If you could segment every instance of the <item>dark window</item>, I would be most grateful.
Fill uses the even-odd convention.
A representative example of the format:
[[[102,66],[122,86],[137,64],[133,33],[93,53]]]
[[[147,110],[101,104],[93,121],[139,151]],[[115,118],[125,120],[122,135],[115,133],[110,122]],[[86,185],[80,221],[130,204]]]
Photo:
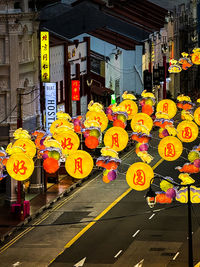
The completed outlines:
[[[21,2],[15,2],[14,5],[14,9],[20,9],[21,8],[20,3]]]
[[[63,81],[60,81],[60,102],[64,101],[63,100]]]
[[[91,71],[99,75],[100,75],[101,69],[101,60],[93,57],[91,57]]]

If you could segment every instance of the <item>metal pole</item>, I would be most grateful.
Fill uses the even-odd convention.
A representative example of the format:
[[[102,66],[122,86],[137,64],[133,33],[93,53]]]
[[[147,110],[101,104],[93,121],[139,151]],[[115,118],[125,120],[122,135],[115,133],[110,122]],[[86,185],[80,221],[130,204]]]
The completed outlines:
[[[22,128],[22,108],[21,93],[21,89],[19,88],[17,88],[17,129],[20,128]],[[21,181],[18,181],[17,184],[17,202],[18,204],[22,204],[21,201],[22,201],[21,196]]]
[[[188,193],[188,204],[187,202],[188,206],[188,265],[189,267],[193,267],[193,252],[192,235],[192,224],[191,211],[191,207],[190,190],[190,185],[187,185]]]

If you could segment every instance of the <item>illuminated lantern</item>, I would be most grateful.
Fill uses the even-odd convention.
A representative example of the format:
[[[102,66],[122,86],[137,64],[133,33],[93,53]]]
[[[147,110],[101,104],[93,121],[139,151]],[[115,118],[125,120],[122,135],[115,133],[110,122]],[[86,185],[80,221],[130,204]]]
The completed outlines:
[[[67,131],[67,132],[54,135],[54,137],[60,144],[62,149],[62,153],[65,155],[69,155],[69,154],[73,153],[79,148],[80,142],[79,138],[77,134],[71,130]]]
[[[85,145],[89,148],[91,149],[95,149],[99,144],[98,138],[94,136],[90,136],[86,137],[85,141]]]
[[[95,136],[93,137],[99,138],[100,134],[100,132],[96,129],[92,129],[94,130],[90,130],[89,133],[90,136]]]
[[[156,197],[156,203],[164,204],[168,204],[172,203],[172,198],[167,197],[166,194],[162,193],[163,194],[157,194]]]
[[[66,126],[70,129],[73,129],[73,124],[64,118],[61,118],[56,120],[51,124],[50,128],[50,132],[53,134],[56,128],[60,127],[61,126]]]
[[[199,133],[198,127],[194,122],[190,121],[182,121],[182,122],[178,124],[177,128],[178,134],[177,132],[177,137],[183,142],[193,142],[198,136],[198,131]]]
[[[88,120],[92,120],[90,121],[94,120],[96,121],[100,124],[101,130],[102,133],[107,127],[108,123],[108,119],[105,113],[104,112],[88,111],[86,114],[86,119]]]
[[[153,114],[154,110],[154,108],[150,105],[145,104],[145,105],[142,106],[142,113],[144,113],[150,116],[151,115]]]
[[[129,168],[126,174],[126,180],[129,186],[133,189],[138,191],[142,191],[150,187],[150,180],[154,177],[154,173],[152,168],[147,164],[142,162],[138,162],[133,164],[129,167]]]
[[[111,127],[111,128],[107,130],[104,136],[104,142],[105,146],[107,146],[116,151],[120,151],[124,149],[127,145],[128,141],[128,134],[123,128],[119,127]]]
[[[182,153],[183,149],[183,147],[182,143],[178,138],[171,136],[166,136],[168,137],[164,137],[160,142],[158,146],[158,151],[160,156],[164,159],[168,161],[173,161],[179,158]]]
[[[195,110],[194,115],[194,119],[196,123],[196,124],[200,126],[200,107],[199,107]]]
[[[158,102],[160,103],[158,103],[156,108],[157,112],[162,112],[168,114],[168,115],[170,119],[174,117],[175,116],[177,112],[177,108],[175,103],[174,102],[174,101],[168,99],[164,99],[160,101]]]
[[[118,120],[116,120],[113,122],[113,126],[118,127],[125,128],[126,124],[125,126],[125,123],[120,120],[116,119]]]
[[[200,158],[200,155],[198,151],[192,150],[194,151],[190,151],[188,155],[188,159],[190,162],[194,162],[195,160]]]
[[[19,181],[23,181],[27,179],[32,175],[34,168],[34,164],[33,160],[24,153],[13,153],[15,154],[11,155],[7,162],[6,167],[6,169],[9,175],[14,179]]]
[[[125,108],[126,111],[128,115],[128,120],[130,120],[135,116],[133,115],[137,114],[138,110],[137,104],[132,100],[125,99],[127,100],[123,100],[119,105],[119,107],[121,107]]]
[[[192,203],[200,203],[200,188],[193,186],[191,186],[190,189],[190,198]],[[176,200],[182,203],[187,203],[188,201],[188,192],[187,187],[183,187],[177,192],[176,199]]]
[[[178,60],[171,59],[170,62],[171,64],[168,69],[169,73],[178,73],[182,71],[182,68],[177,61]]]
[[[43,162],[43,166],[44,170],[48,173],[55,173],[59,168],[59,164],[58,160],[57,160],[53,158],[46,158]]]
[[[54,151],[50,151],[49,150],[48,155],[46,154],[43,155],[47,155],[46,159],[48,157],[53,158],[57,160],[61,159],[60,158],[60,153],[58,151],[52,150]],[[45,157],[44,158],[45,160]]]
[[[131,123],[131,127],[133,131],[134,131],[134,130],[136,123],[140,123],[139,122],[143,124],[141,125],[144,125],[150,132],[153,126],[153,122],[152,118],[148,115],[144,113],[138,113],[132,118]]]
[[[80,179],[87,177],[91,172],[93,168],[94,162],[93,164],[93,160],[89,153],[86,152],[81,150],[78,150],[74,153],[69,155],[66,160],[65,165],[66,170],[69,174],[71,176],[75,178]]]
[[[173,188],[173,185],[169,182],[165,180],[162,180],[160,183],[160,187],[162,191],[166,192],[169,188]]]
[[[28,154],[26,155],[32,158],[35,156],[36,152],[36,147],[33,141],[32,141],[28,139],[23,139],[19,138],[21,139],[16,140],[14,144],[13,143],[13,148],[16,147],[22,147],[25,154]]]
[[[172,199],[176,197],[176,192],[174,188],[170,188],[166,191],[166,195],[168,198],[172,198]]]
[[[200,48],[197,48],[193,49],[193,52],[191,56],[191,60],[193,64],[200,65]]]
[[[108,179],[108,176],[106,175],[104,175],[103,177],[103,181],[104,183],[108,183],[112,180]]]

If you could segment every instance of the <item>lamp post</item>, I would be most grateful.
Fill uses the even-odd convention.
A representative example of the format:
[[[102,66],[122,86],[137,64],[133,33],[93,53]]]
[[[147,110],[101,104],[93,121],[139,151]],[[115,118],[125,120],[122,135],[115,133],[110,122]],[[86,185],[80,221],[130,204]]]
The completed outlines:
[[[188,265],[189,267],[193,267],[193,251],[192,234],[192,226],[191,207],[192,202],[191,204],[190,192],[190,188],[192,184],[187,184],[188,200],[187,204],[188,212]],[[154,191],[152,190],[151,185],[155,178],[157,178],[161,180],[164,180],[175,186],[182,186],[182,185],[175,182],[173,182],[165,178],[157,177],[153,177],[150,181],[150,186],[149,190],[146,195],[147,202],[151,209],[152,208],[155,206],[156,202],[156,195]]]

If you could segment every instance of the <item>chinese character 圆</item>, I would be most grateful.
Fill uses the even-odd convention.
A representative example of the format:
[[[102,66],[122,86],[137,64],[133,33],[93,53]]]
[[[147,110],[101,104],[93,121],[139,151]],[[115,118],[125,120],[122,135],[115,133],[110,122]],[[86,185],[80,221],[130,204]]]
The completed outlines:
[[[113,146],[115,146],[119,147],[119,138],[118,133],[116,133],[112,135],[112,144],[111,148],[113,148]]]
[[[182,129],[182,137],[186,139],[190,139],[192,136],[192,131],[190,127],[185,127],[183,131]]]
[[[20,173],[18,174],[25,175],[26,173],[27,167],[25,167],[25,163],[22,159],[21,161],[17,160],[16,160],[13,165],[13,170],[16,174]]]
[[[64,138],[64,140],[61,140],[61,145],[63,149],[68,148],[66,149],[71,150],[74,144],[71,142],[71,138],[66,138],[68,139]]]
[[[175,148],[175,147],[172,143],[168,143],[165,148],[164,153],[165,156],[168,157],[174,157],[176,153]]]
[[[82,158],[78,157],[80,158],[76,158],[75,161],[75,166],[74,173],[78,172],[82,174],[83,174],[82,163]]]
[[[133,180],[133,184],[143,186],[145,184],[146,180],[144,171],[139,169],[139,170],[136,171],[136,173],[134,173]]]

